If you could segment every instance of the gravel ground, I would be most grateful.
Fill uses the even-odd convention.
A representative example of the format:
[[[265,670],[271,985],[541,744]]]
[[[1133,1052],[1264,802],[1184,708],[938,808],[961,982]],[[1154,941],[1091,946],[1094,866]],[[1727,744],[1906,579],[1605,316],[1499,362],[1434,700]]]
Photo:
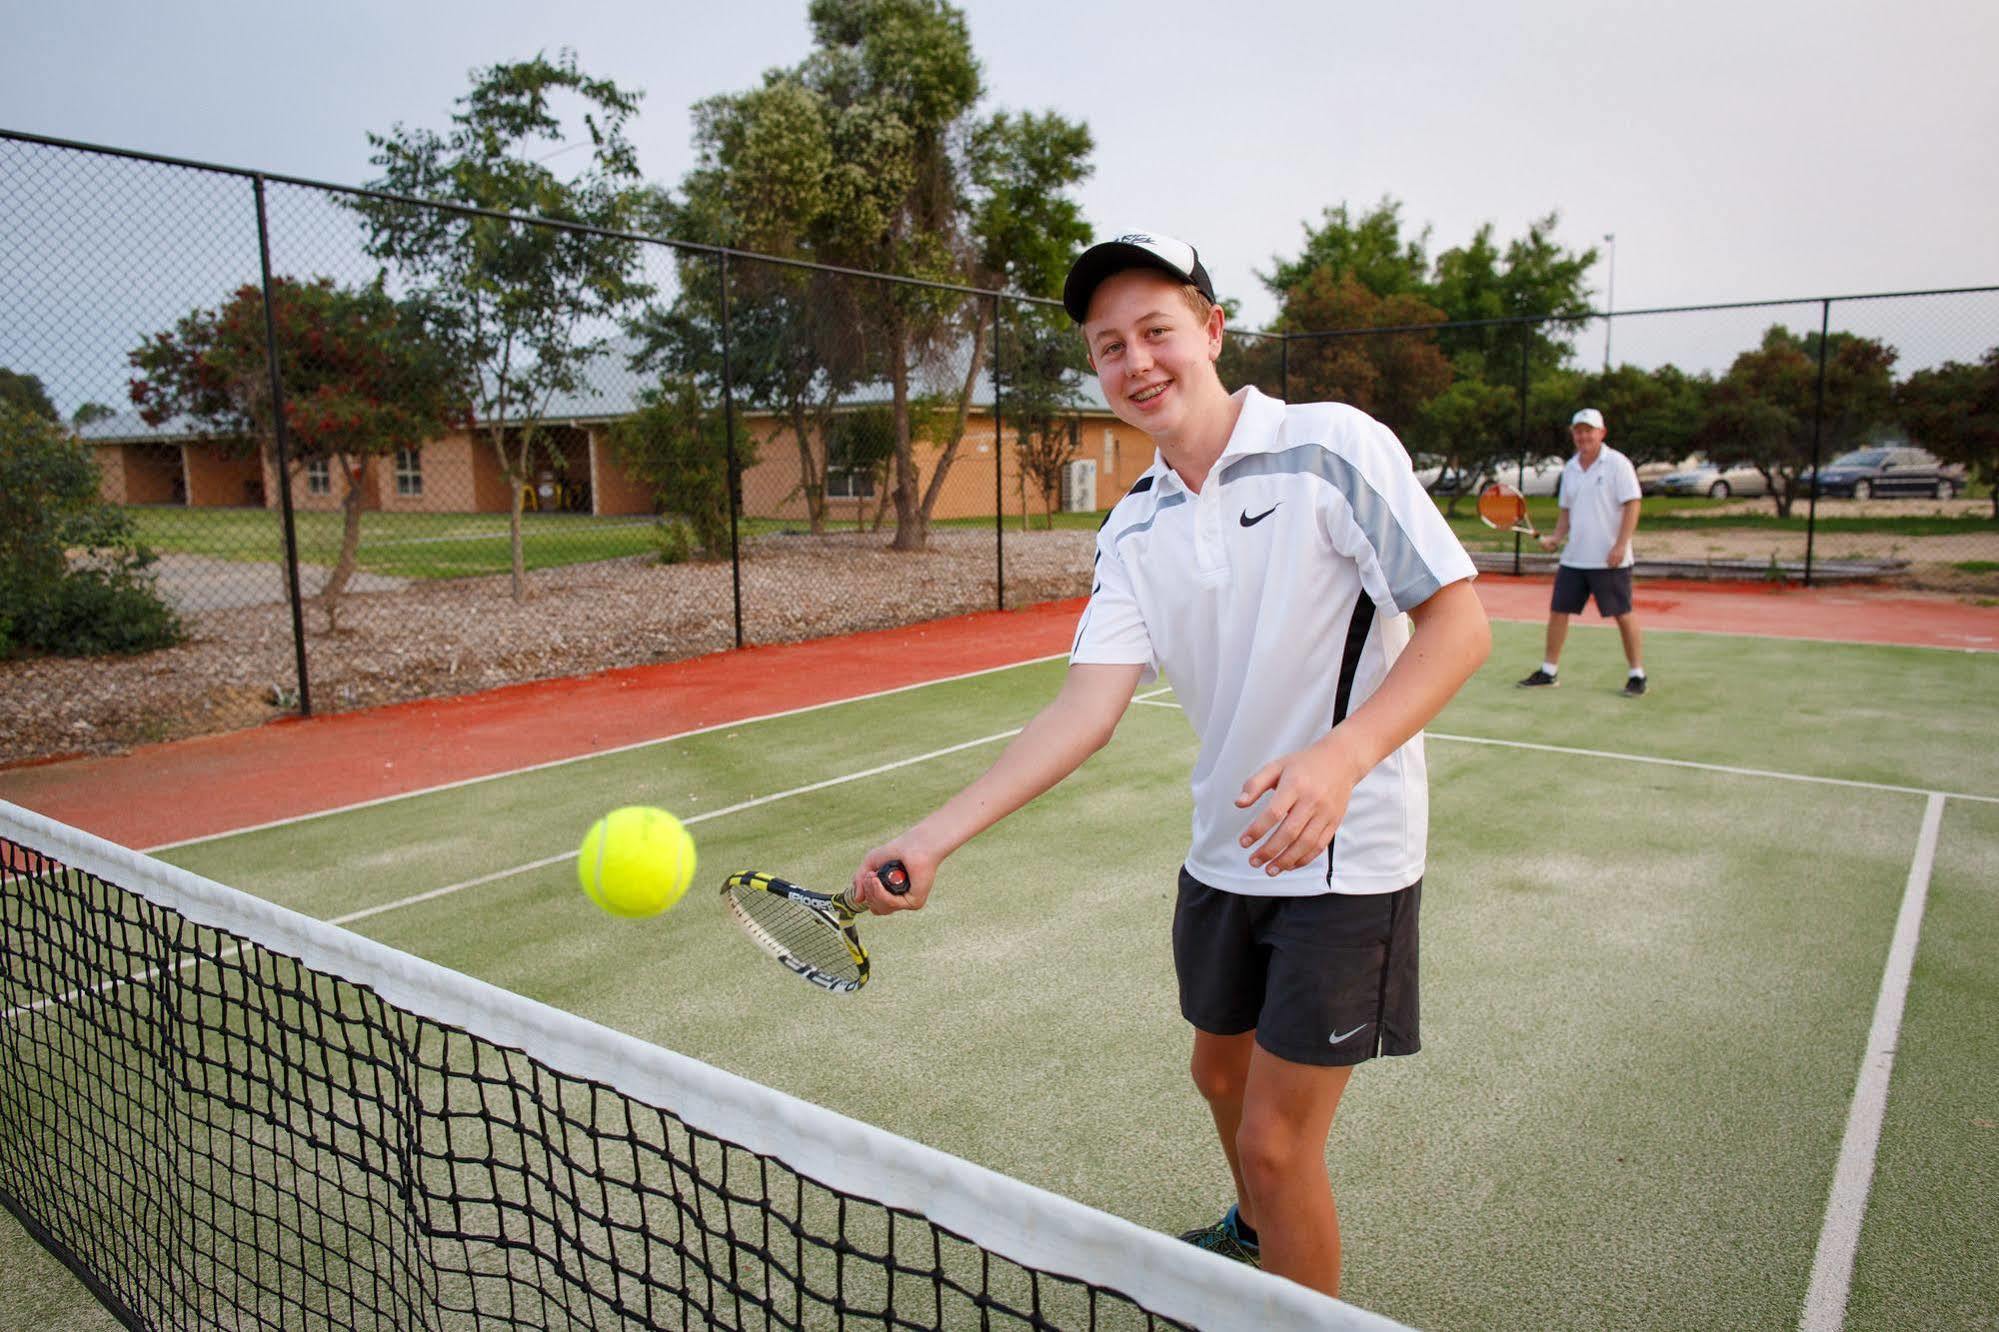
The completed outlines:
[[[506,577],[414,583],[403,589],[354,593],[342,599],[334,631],[313,602],[306,611],[308,661],[315,713],[482,690],[503,684],[687,657],[734,646],[732,573],[728,563],[667,566],[635,557],[530,574],[528,599],[516,603]],[[0,661],[0,763],[121,750],[137,744],[240,728],[272,719],[295,707],[295,666],[288,608],[269,604],[188,613],[189,640],[176,647],[131,658]],[[933,532],[929,550],[912,555],[888,551],[884,533],[763,538],[747,547],[741,577],[746,641],[768,644],[899,625],[994,607],[996,567],[990,532]],[[1087,593],[1093,532],[1009,533],[1005,552],[1009,607]]]

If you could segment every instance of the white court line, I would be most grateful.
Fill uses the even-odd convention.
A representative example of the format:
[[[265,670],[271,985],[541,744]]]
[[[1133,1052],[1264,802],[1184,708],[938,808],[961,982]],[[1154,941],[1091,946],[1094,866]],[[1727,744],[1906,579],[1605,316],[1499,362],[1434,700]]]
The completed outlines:
[[[1023,726],[855,772],[745,801],[685,818],[681,823],[692,825],[793,797],[868,778],[1019,735]],[[579,852],[573,850],[332,918],[329,923],[342,926],[407,906],[447,896],[471,888],[574,859]]]
[[[1024,727],[1019,727],[851,773],[759,797],[685,818],[683,824],[696,824],[801,795],[879,775],[1016,736]],[[573,860],[580,852],[571,850],[330,918],[326,923],[342,927],[401,908],[449,896],[465,890]],[[141,973],[100,982],[96,985],[7,1010],[0,1018],[6,1020],[53,1005],[66,1003],[86,993],[100,993],[122,985],[141,983],[158,974],[158,968],[149,968]],[[186,958],[173,969],[179,971],[212,959],[205,956]],[[224,961],[241,951],[233,946],[211,960]]]
[[[797,796],[860,780],[1014,737],[1025,727],[1014,728],[877,766],[693,815],[680,821],[688,826]],[[332,918],[329,923],[341,926],[407,906],[454,894],[460,891],[574,859],[579,852],[573,850]],[[1148,702],[1171,689],[1166,686],[1136,697],[1137,702]]]
[[[1986,803],[1999,803],[1999,796],[1935,790],[1926,788],[1726,765],[1648,755],[1563,746],[1533,742],[1425,731],[1424,738],[1449,742],[1523,749],[1557,754],[1672,767],[1731,775],[1923,796],[1931,796]],[[1134,700],[1151,706],[1179,708],[1178,702],[1155,702],[1162,689]]]
[[[1693,628],[1653,627],[1648,624],[1644,633],[1688,636],[1746,638],[1779,643],[1789,642],[1872,648],[1901,648],[1914,650],[1978,654],[1991,654],[1997,651],[1989,637],[1980,635],[1962,643],[1911,643],[1888,640],[1866,640],[1832,637],[1763,633],[1740,629],[1720,630]],[[1545,623],[1547,613],[1543,611],[1531,617],[1513,617],[1490,614],[1492,620],[1505,623],[1540,625]],[[1575,623],[1571,629],[1592,632],[1600,629],[1611,630],[1616,626],[1591,623]]]
[[[1958,792],[1937,791],[1925,788],[1716,764],[1646,755],[1426,731],[1427,738],[1452,742],[1524,749],[1552,753],[1673,767],[1741,776],[1924,796],[1933,796],[1987,803],[1999,803],[1999,797]]]
[[[882,698],[938,684],[955,682],[1066,658],[1067,652],[1042,657],[827,701],[788,710],[737,719],[582,754],[375,798],[141,849],[148,854],[291,825],[340,814],[628,752],[727,729],[785,718],[852,703]]]
[[[1936,801],[1946,797],[1999,803],[1999,798],[1929,791],[1914,788],[1653,757],[1430,732],[1430,738],[1477,744],[1522,748],[1605,759],[1664,765],[1746,776],[1851,787],[1927,796]],[[1016,728],[862,770],[687,817],[681,822],[691,825],[796,796],[852,782],[1017,736],[1024,727]],[[331,918],[330,924],[343,925],[573,859],[578,852],[570,851]],[[1178,702],[1161,702],[1159,696],[1172,692],[1169,685],[1134,696],[1133,703],[1178,709]]]
[[[1854,1259],[1867,1206],[1896,1049],[1939,834],[1945,796],[1934,792],[1927,802],[1915,856],[1910,869],[1847,1122],[1799,1326],[1802,1332],[1836,1332],[1843,1327]]]

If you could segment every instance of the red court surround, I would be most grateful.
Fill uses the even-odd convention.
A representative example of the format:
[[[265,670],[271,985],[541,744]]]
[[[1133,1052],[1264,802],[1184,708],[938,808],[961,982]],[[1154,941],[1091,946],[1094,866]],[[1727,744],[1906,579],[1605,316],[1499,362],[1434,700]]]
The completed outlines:
[[[764,646],[676,662],[501,688],[484,693],[276,723],[237,732],[149,746],[114,756],[81,758],[0,771],[0,797],[135,848],[156,846],[758,716],[1067,652],[1080,599],[796,644]],[[1640,582],[1635,605],[1647,628],[1828,639],[1999,651],[1999,608],[1976,607],[1948,597],[1849,588],[1803,589],[1690,582]],[[1548,579],[1485,575],[1476,585],[1495,619],[1540,621],[1547,611]]]

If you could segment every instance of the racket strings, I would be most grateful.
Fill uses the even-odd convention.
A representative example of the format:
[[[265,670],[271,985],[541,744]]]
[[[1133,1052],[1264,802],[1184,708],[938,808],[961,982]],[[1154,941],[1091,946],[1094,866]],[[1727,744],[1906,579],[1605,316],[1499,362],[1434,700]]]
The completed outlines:
[[[858,979],[861,971],[842,931],[815,910],[792,899],[753,888],[731,889],[730,901],[756,928],[761,942],[821,972],[848,980]]]

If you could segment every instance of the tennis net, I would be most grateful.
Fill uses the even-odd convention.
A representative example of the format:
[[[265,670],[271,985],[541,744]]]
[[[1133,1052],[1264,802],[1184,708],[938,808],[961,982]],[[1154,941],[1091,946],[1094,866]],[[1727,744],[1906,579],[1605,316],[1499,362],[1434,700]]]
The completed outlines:
[[[5,941],[0,1048],[0,1202],[127,1327],[320,1328],[1391,1328],[1393,1323],[982,1168],[390,948],[0,802],[0,915]]]

